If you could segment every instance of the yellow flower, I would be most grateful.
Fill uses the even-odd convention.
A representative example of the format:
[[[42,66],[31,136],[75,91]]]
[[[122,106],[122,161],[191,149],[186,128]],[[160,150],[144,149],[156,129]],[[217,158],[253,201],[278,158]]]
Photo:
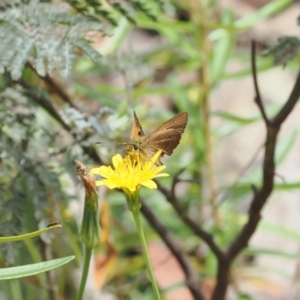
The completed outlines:
[[[142,185],[154,190],[157,186],[153,179],[157,177],[164,177],[169,175],[165,173],[157,174],[166,167],[164,165],[157,167],[155,165],[156,160],[160,157],[162,151],[158,151],[152,158],[152,159],[146,162],[140,162],[131,158],[128,154],[124,159],[118,154],[112,158],[113,168],[110,166],[102,166],[99,168],[95,168],[91,169],[90,173],[101,175],[104,179],[96,182],[96,186],[105,185],[111,189],[117,188],[122,189],[126,192],[130,194],[135,192]]]
[[[156,188],[157,186],[153,179],[159,177],[169,176],[167,173],[158,173],[166,167],[164,165],[156,167],[155,162],[160,156],[162,151],[158,151],[149,161],[141,162],[139,156],[126,155],[124,159],[118,154],[112,158],[113,167],[109,166],[102,166],[99,168],[95,168],[90,171],[91,173],[100,175],[104,178],[100,181],[96,181],[96,186],[105,185],[111,189],[117,188],[122,189],[126,197],[128,209],[132,212],[142,245],[145,260],[151,281],[157,300],[161,299],[154,275],[151,265],[144,234],[140,217],[141,202],[139,198],[139,190],[142,185],[152,189]]]

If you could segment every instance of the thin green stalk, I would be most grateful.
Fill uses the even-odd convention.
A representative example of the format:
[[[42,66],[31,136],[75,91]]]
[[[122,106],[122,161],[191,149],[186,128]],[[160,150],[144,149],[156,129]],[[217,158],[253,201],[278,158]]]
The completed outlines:
[[[154,274],[152,269],[149,255],[145,238],[143,230],[141,223],[140,215],[140,211],[138,210],[134,210],[130,211],[132,212],[136,225],[141,243],[142,245],[144,257],[146,264],[147,268],[150,278],[154,291],[155,295],[157,300],[161,300],[160,294],[155,279]]]
[[[79,232],[79,240],[85,245],[84,262],[81,280],[77,298],[77,300],[81,300],[83,296],[88,275],[91,257],[93,249],[98,243],[100,234],[99,217],[98,198],[96,184],[96,180],[93,174],[91,174],[83,164],[78,161],[75,161],[77,169],[77,173],[80,177],[82,181],[85,188],[85,202],[84,207],[83,218],[81,226]]]
[[[91,258],[93,249],[94,248],[85,246],[84,264],[83,267],[82,275],[79,289],[78,293],[77,300],[82,300],[88,275],[90,263]]]
[[[18,300],[22,300],[23,298],[20,285],[19,282],[20,281],[13,279],[15,280],[10,280],[10,286],[12,295],[12,299]]]

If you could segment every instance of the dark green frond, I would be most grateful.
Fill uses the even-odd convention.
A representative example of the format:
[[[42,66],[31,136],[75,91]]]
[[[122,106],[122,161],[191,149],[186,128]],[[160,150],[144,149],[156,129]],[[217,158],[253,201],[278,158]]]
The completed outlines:
[[[129,5],[128,7],[128,3],[125,2],[113,1],[112,0],[108,2],[113,6],[115,10],[116,9],[122,15],[126,17],[131,23],[135,24],[134,14],[133,10]]]
[[[145,14],[151,19],[154,21],[157,21],[157,16],[155,12],[155,11],[158,8],[156,2],[155,5],[152,1],[138,0],[129,0],[129,1],[135,9],[137,11],[143,12]]]
[[[1,236],[13,235],[25,231],[22,227],[22,218],[25,213],[30,217],[34,217],[35,224],[45,217],[46,210],[53,199],[67,200],[60,182],[61,168],[55,157],[50,154],[55,150],[54,141],[61,135],[52,128],[50,132],[46,126],[42,126],[40,121],[36,119],[36,109],[33,104],[23,93],[22,89],[18,88],[6,88],[0,95],[0,179],[1,183],[0,188],[0,206],[1,210],[0,225],[0,232]],[[57,211],[53,210],[53,216],[59,213],[58,206]]]
[[[92,60],[96,61],[100,61],[102,58],[102,56],[100,54],[100,53],[90,46],[90,44],[86,41],[88,40],[82,39],[77,39],[73,42],[75,46],[79,48],[87,54]]]
[[[116,15],[109,7],[102,5],[100,1],[94,0],[66,0],[77,12],[82,14],[83,15],[94,19],[95,20],[104,20],[108,21],[111,25],[116,26],[118,26],[118,19]]]
[[[27,61],[31,62],[36,69],[39,75],[45,75],[47,71],[50,73],[54,70],[59,68],[64,76],[67,76],[70,72],[74,58],[74,52],[77,44],[81,42],[85,37],[87,33],[92,31],[105,32],[104,25],[92,18],[81,15],[72,15],[70,6],[63,4],[58,4],[54,5],[47,3],[39,3],[37,4],[21,5],[7,9],[0,16],[0,37],[1,41],[0,50],[0,72],[3,73],[5,69],[10,72],[13,79],[17,79],[21,76],[23,68]],[[89,50],[89,53],[93,52],[92,47],[86,42],[84,50]]]
[[[296,56],[297,52],[299,51],[300,41],[297,37],[292,37],[285,36],[287,37],[283,37],[279,38],[277,44],[269,46],[268,48],[261,52],[261,56],[273,56],[273,63],[276,65],[285,65]]]
[[[70,74],[74,60],[76,51],[78,47],[89,56],[102,64],[105,62],[97,51],[89,44],[89,38],[95,32],[98,34],[109,35],[113,32],[113,28],[119,25],[119,21],[123,17],[127,18],[131,23],[135,23],[136,13],[142,13],[155,20],[163,5],[164,1],[157,2],[152,0],[150,1],[140,0],[118,1],[112,0],[108,1],[94,0],[68,0],[58,3],[20,0],[10,1],[1,1],[0,8],[0,73],[9,72],[14,81],[21,77],[25,65],[29,62],[40,76],[59,70],[61,75],[66,76]]]

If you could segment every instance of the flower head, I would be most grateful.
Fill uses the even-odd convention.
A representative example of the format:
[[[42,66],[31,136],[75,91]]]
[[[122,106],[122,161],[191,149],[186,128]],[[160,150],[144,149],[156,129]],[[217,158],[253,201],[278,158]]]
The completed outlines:
[[[155,189],[157,187],[153,179],[157,177],[164,177],[169,175],[165,173],[157,174],[166,167],[164,165],[157,167],[154,166],[156,161],[161,155],[161,151],[158,151],[152,158],[152,159],[146,162],[141,162],[134,159],[128,155],[123,158],[119,154],[115,155],[112,159],[113,164],[113,168],[110,166],[102,166],[99,168],[93,168],[90,173],[101,175],[104,179],[95,182],[97,186],[104,185],[111,189],[117,188],[122,189],[127,193],[133,193],[138,190],[141,185],[145,186],[151,189]]]
[[[83,218],[79,233],[80,241],[88,247],[91,248],[95,247],[99,241],[100,232],[99,221],[98,202],[98,198],[96,186],[96,179],[87,169],[81,162],[75,160],[77,168],[77,173],[80,177],[84,185],[85,189],[85,198]]]

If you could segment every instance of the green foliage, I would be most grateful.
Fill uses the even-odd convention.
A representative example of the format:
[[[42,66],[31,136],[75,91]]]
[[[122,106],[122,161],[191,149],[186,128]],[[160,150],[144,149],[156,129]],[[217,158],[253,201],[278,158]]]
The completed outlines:
[[[97,32],[103,35],[110,34],[113,28],[118,26],[118,21],[122,15],[132,22],[135,22],[134,9],[144,13],[149,17],[154,18],[153,7],[153,1],[146,4],[142,1],[132,1],[131,6],[117,2],[111,1],[111,6],[105,8],[101,1],[95,1],[93,0],[85,1],[70,0],[65,2],[55,4],[35,1],[18,1],[14,3],[8,2],[2,3],[0,18],[0,37],[1,41],[0,52],[0,74],[7,70],[15,80],[20,78],[24,67],[28,63],[32,65],[40,76],[45,76],[46,72],[52,74],[55,70],[59,69],[62,76],[66,77],[71,74],[77,48],[83,51],[96,61],[101,61],[101,55],[88,42],[88,33],[93,32]],[[81,14],[74,14],[72,7]],[[110,23],[104,22],[106,19]]]
[[[47,72],[51,73],[59,67],[61,68],[61,74],[67,76],[71,73],[74,57],[74,49],[80,45],[87,31],[105,31],[102,24],[84,16],[76,15],[72,15],[69,7],[64,4],[37,3],[33,0],[28,3],[21,3],[17,6],[6,7],[0,18],[1,46],[0,69],[1,74],[6,69],[10,72],[13,79],[20,78],[23,68],[26,63],[32,64],[37,71],[39,75],[44,76]]]
[[[287,37],[280,37],[278,40],[277,44],[269,46],[268,48],[261,52],[262,57],[263,56],[273,56],[273,61],[274,65],[285,65],[290,61],[298,54],[300,45],[300,40],[296,37],[289,37],[285,36]]]
[[[74,259],[74,256],[69,256],[71,257],[66,257],[40,263],[22,266],[2,269],[0,271],[0,280],[6,280],[10,279],[23,277],[28,276],[30,276],[44,272],[46,272],[55,268],[57,268],[67,263],[71,260]]]
[[[294,59],[294,58],[299,52],[300,41],[298,37],[292,36],[282,36],[280,37],[279,37],[277,42],[275,45],[271,45],[269,46],[260,53],[263,57],[269,56],[273,57],[273,64],[276,65],[284,65],[284,66],[290,61]],[[297,22],[298,20],[298,25],[300,25],[300,17],[298,17]]]

